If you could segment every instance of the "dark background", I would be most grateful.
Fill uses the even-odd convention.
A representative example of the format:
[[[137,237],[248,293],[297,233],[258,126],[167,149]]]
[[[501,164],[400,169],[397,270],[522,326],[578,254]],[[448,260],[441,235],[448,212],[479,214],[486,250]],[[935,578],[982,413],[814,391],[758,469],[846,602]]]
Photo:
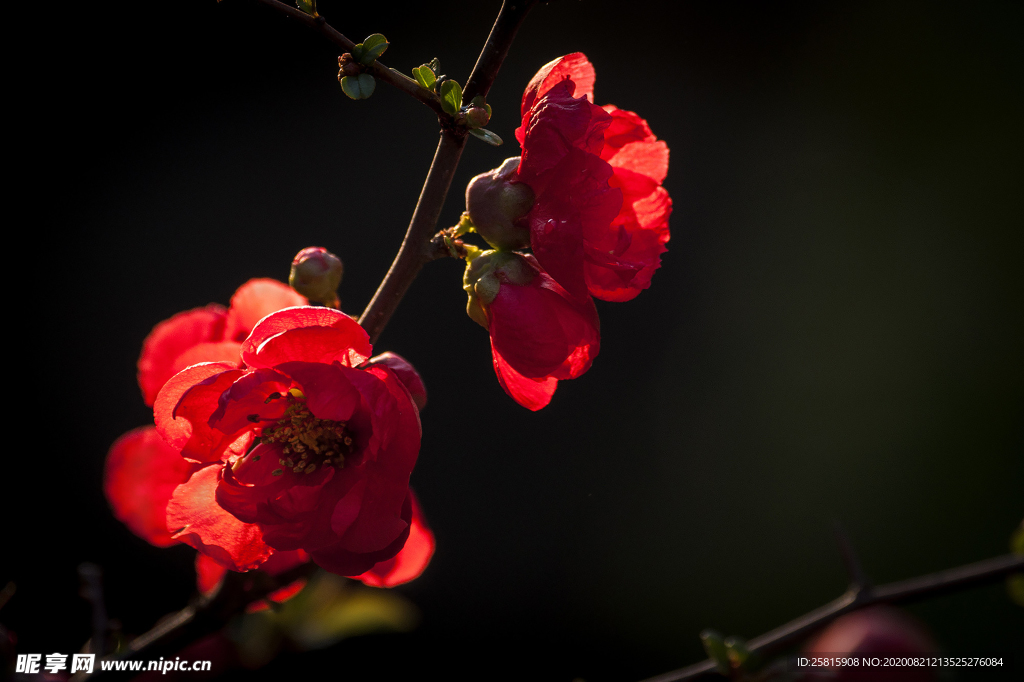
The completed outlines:
[[[457,221],[467,180],[519,152],[513,136],[522,88],[540,65],[570,51],[584,50],[597,69],[596,101],[638,111],[673,151],[667,186],[674,201],[671,243],[650,289],[628,304],[601,304],[602,353],[585,377],[561,384],[550,407],[531,414],[505,396],[493,375],[486,333],[465,316],[460,263],[443,260],[427,266],[376,346],[414,361],[431,392],[414,484],[437,537],[438,551],[423,577],[400,589],[423,613],[415,634],[356,638],[315,654],[285,657],[260,674],[356,680],[409,679],[435,673],[450,679],[632,680],[699,660],[701,628],[752,637],[838,595],[847,584],[831,532],[836,519],[845,524],[872,579],[882,583],[1003,553],[1024,511],[1024,295],[1024,47],[1021,3],[896,3],[562,2],[536,8],[523,27],[491,95],[501,149],[470,139],[441,223]],[[335,81],[337,51],[325,40],[266,8],[241,0],[153,0],[142,3],[81,3],[69,10],[26,4],[5,22],[9,39],[25,44],[8,64],[15,93],[6,104],[22,124],[9,129],[11,222],[25,241],[8,240],[12,277],[7,427],[2,576],[18,586],[0,621],[17,633],[21,652],[77,651],[89,633],[89,608],[77,595],[76,565],[88,559],[104,567],[109,612],[136,633],[187,601],[192,589],[192,549],[153,549],[112,518],[100,491],[104,453],[120,433],[150,421],[133,376],[141,341],[154,324],[181,310],[228,298],[250,276],[286,277],[291,255],[309,244],[328,246],[346,261],[343,308],[356,313],[368,302],[400,242],[436,144],[436,122],[422,105],[384,85],[365,103],[347,100]],[[464,83],[500,3],[478,1],[401,6],[320,1],[321,14],[352,39],[380,31],[393,43],[382,61],[405,72],[436,55],[447,73]],[[1024,650],[1024,612],[995,584],[913,607],[950,654],[988,656]]]

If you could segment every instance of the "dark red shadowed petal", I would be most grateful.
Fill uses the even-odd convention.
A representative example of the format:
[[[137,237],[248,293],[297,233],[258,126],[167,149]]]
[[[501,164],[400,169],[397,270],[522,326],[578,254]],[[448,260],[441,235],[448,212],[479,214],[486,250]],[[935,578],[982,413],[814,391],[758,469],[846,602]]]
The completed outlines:
[[[355,367],[366,361],[372,352],[368,335],[354,320],[339,311],[323,307],[308,306],[287,309],[273,313],[259,322],[242,346],[242,358],[249,367],[272,367],[283,362],[294,361],[317,362],[327,364],[337,361],[346,366]]]
[[[167,527],[175,539],[188,544],[231,570],[244,571],[257,567],[269,558],[273,550],[264,542],[258,525],[244,523],[220,507],[215,497],[221,463],[202,465],[194,465],[192,474],[186,482],[176,487],[167,507]]]
[[[212,304],[204,308],[199,308],[179,313],[156,325],[144,341],[138,364],[138,380],[146,405],[151,406],[164,383],[187,365],[180,365],[179,358],[186,351],[199,344],[222,341],[228,312],[220,305]],[[222,358],[217,357],[204,360],[217,360]]]
[[[290,307],[308,305],[308,300],[284,283],[269,278],[255,278],[248,281],[237,289],[230,302],[225,331],[225,338],[240,342],[244,340],[259,321],[266,316],[276,311]]]
[[[385,365],[393,371],[401,382],[409,392],[418,409],[422,410],[427,402],[427,393],[424,382],[412,364],[402,356],[392,352],[385,352],[374,357],[367,363],[371,366],[380,364]]]
[[[187,368],[167,381],[161,390],[154,405],[154,418],[157,430],[167,443],[180,451],[182,456],[197,461],[216,461],[221,459],[225,449],[224,435],[209,426],[208,419],[217,407],[220,396],[244,371],[231,368],[230,363],[205,363]]]
[[[177,543],[166,529],[166,509],[175,487],[188,479],[191,468],[175,449],[169,447],[151,425],[127,432],[115,442],[108,453],[104,474],[104,491],[116,518],[125,523],[133,533],[158,547],[167,547]]]
[[[526,378],[513,369],[495,348],[492,340],[492,353],[494,369],[500,385],[504,391],[520,405],[532,411],[538,411],[549,403],[557,387],[558,380],[550,377],[535,379]]]
[[[365,552],[354,551],[346,547],[344,541],[318,551],[310,552],[314,562],[326,570],[340,575],[352,577],[363,574],[370,570],[377,564],[392,558],[398,554],[408,539],[411,531],[411,498],[407,492],[407,496],[402,506],[399,518],[405,525],[404,529],[386,546],[375,551]]]
[[[375,564],[373,568],[354,578],[369,586],[389,588],[406,583],[420,576],[430,561],[436,546],[434,535],[427,525],[417,498],[410,488],[410,496],[412,504],[412,516],[409,536],[400,552],[391,559]]]
[[[266,424],[283,417],[287,403],[280,397],[292,387],[292,381],[286,376],[268,368],[250,371],[240,376],[224,389],[217,397],[217,407],[208,417],[208,425],[229,438],[235,437],[245,431],[251,430],[260,424]],[[190,392],[184,396],[178,411],[179,415],[184,408],[184,404],[200,398],[193,398]],[[205,414],[205,409],[196,411],[199,416]]]

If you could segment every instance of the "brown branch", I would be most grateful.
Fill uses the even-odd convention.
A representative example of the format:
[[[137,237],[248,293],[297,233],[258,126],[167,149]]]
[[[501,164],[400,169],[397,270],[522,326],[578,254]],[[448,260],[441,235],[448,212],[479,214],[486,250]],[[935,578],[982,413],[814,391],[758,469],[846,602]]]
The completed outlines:
[[[376,78],[408,94],[431,108],[441,120],[449,121],[452,117],[443,110],[438,96],[433,92],[422,87],[414,80],[394,69],[387,67],[378,60],[366,71]],[[356,46],[354,42],[328,24],[322,17],[314,17],[293,6],[277,0],[257,0],[261,3],[289,16],[324,36],[345,52],[350,52]]]
[[[371,343],[375,343],[407,290],[425,263],[434,259],[429,245],[466,140],[465,130],[444,125],[442,121],[443,128],[439,144],[401,247],[379,288],[359,319],[359,323],[369,334]],[[484,47],[468,80],[463,100],[488,93],[518,28],[536,0],[505,0]]]
[[[172,655],[190,643],[220,630],[249,604],[265,597],[272,592],[301,578],[309,578],[318,568],[314,563],[306,563],[273,577],[261,571],[242,573],[228,572],[220,589],[210,597],[198,597],[183,609],[162,618],[151,630],[136,637],[121,651],[103,658],[98,654],[92,675],[84,672],[77,673],[71,678],[71,682],[82,682],[115,675],[123,676],[123,672],[103,671],[99,660],[136,660],[144,655],[151,660],[159,657]]]
[[[1024,571],[1024,555],[1010,554],[918,577],[874,587],[870,586],[849,590],[837,599],[769,632],[750,640],[746,644],[749,650],[764,656],[777,652],[803,639],[846,613],[879,603],[904,603],[993,581],[1017,571]],[[709,659],[689,666],[650,678],[643,682],[681,682],[700,678],[717,673],[715,661]]]

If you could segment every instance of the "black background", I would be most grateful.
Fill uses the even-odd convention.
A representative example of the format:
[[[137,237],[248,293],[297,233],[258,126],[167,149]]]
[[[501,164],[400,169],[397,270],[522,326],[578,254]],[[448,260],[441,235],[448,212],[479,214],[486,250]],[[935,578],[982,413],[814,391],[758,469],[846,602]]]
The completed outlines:
[[[563,53],[584,50],[597,68],[596,101],[636,110],[671,147],[672,240],[651,288],[629,304],[600,304],[603,349],[588,375],[561,385],[550,407],[531,414],[504,396],[493,375],[486,333],[465,316],[460,263],[446,259],[427,266],[376,346],[403,354],[420,369],[431,395],[414,483],[439,544],[427,573],[401,590],[423,613],[415,634],[356,638],[315,654],[281,658],[261,675],[308,674],[330,679],[407,679],[431,673],[455,679],[631,680],[697,661],[702,627],[752,637],[838,595],[847,582],[830,532],[835,519],[844,523],[876,582],[894,580],[1003,553],[1021,516],[1024,485],[1022,322],[1024,171],[1024,19],[1020,3],[896,3],[560,2],[536,8],[523,27],[490,97],[501,149],[470,139],[442,217],[442,227],[457,221],[467,180],[519,152],[513,136],[522,88],[539,66]],[[348,101],[335,81],[337,51],[325,40],[272,11],[243,0],[154,0],[142,3],[77,3],[71,10],[28,4],[7,16],[13,94],[5,107],[21,122],[8,130],[12,224],[8,369],[2,576],[18,585],[0,620],[18,634],[20,652],[76,651],[89,634],[89,608],[77,595],[76,565],[88,559],[104,567],[109,612],[135,633],[184,603],[192,591],[192,549],[153,549],[112,518],[101,493],[102,459],[118,434],[150,421],[133,376],[140,343],[154,324],[181,310],[228,298],[250,276],[286,277],[291,255],[307,245],[324,245],[344,258],[343,308],[356,313],[367,303],[398,247],[436,143],[436,121],[422,105],[382,84],[368,102]],[[382,61],[405,72],[436,55],[447,74],[464,82],[497,10],[498,2],[422,3],[414,7],[321,1],[321,13],[351,39],[382,31],[392,43]],[[950,654],[988,656],[1024,650],[1024,614],[995,584],[913,607]]]

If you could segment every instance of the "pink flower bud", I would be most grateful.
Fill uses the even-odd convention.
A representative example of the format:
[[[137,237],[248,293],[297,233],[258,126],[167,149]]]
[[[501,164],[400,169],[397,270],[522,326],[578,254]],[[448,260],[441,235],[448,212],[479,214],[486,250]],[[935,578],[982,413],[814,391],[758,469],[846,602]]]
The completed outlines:
[[[531,210],[534,200],[534,192],[530,187],[515,180],[519,157],[508,159],[498,168],[473,178],[467,187],[466,196],[467,209],[478,233],[495,249],[509,250],[530,247],[530,228],[522,220]]]
[[[337,293],[343,274],[343,264],[339,258],[322,247],[307,247],[299,252],[293,260],[289,280],[290,286],[309,300],[331,306],[336,306],[338,301]]]

